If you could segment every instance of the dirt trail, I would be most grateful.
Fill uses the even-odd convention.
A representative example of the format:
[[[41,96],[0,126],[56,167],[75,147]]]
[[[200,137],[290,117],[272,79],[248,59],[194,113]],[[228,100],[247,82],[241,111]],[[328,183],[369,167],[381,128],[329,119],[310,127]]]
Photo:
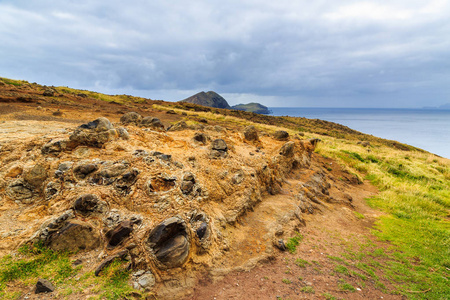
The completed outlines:
[[[306,226],[298,229],[303,238],[294,254],[279,251],[267,261],[260,264],[250,271],[236,271],[224,276],[222,280],[214,281],[208,273],[199,278],[193,294],[186,299],[194,300],[207,299],[215,300],[236,299],[349,299],[406,299],[399,295],[392,295],[386,292],[390,287],[389,282],[382,282],[387,286],[387,290],[377,287],[377,283],[372,280],[362,280],[357,275],[347,276],[332,271],[341,264],[333,259],[341,256],[346,250],[359,248],[359,244],[369,240],[380,248],[386,248],[390,245],[377,242],[370,231],[376,218],[380,216],[380,212],[370,208],[364,200],[377,192],[373,186],[366,182],[359,185],[353,185],[342,182],[335,182],[330,189],[330,196],[341,197],[351,194],[353,209],[347,205],[328,205],[319,213],[306,216]],[[289,185],[285,185],[284,194],[269,197],[244,218],[239,226],[243,227],[246,237],[235,241],[235,245],[243,248],[250,252],[258,249],[264,240],[264,233],[270,230],[270,221],[282,217],[292,208],[290,201],[292,197],[293,187],[298,183],[304,182],[312,175],[311,171],[299,180],[289,180]],[[313,164],[313,169],[317,170],[322,166],[333,162],[314,155]],[[342,291],[342,285],[344,281],[354,287],[356,291]],[[334,175],[342,176],[347,175],[340,170],[333,170]],[[248,254],[243,251],[241,260],[244,260]],[[354,266],[350,265],[346,267],[351,271]],[[362,215],[357,216],[355,211]],[[259,218],[265,219],[263,223]]]

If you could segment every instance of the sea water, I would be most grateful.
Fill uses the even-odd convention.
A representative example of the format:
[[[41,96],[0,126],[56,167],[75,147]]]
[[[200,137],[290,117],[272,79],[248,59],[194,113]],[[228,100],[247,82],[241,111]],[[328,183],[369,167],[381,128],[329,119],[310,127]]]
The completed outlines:
[[[271,107],[272,115],[279,116],[286,116],[303,117],[311,119],[319,119],[334,122],[346,126],[363,133],[369,134],[386,139],[394,140],[420,148],[443,157],[450,158],[450,110],[412,109],[381,109],[349,108],[291,108]]]

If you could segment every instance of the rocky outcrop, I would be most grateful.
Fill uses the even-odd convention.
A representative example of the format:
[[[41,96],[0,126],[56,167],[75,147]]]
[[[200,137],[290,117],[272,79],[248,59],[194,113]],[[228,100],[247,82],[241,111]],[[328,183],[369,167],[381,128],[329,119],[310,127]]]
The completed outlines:
[[[131,133],[128,140],[121,139],[117,129],[106,119],[100,118],[76,128],[71,136],[67,132],[13,149],[0,158],[0,195],[2,203],[19,206],[30,230],[24,230],[19,239],[34,242],[40,241],[54,250],[67,250],[89,256],[97,275],[101,276],[104,268],[114,260],[121,260],[125,266],[133,268],[133,285],[142,290],[165,290],[166,282],[178,282],[190,287],[193,278],[206,269],[215,272],[220,268],[227,271],[244,266],[249,262],[266,258],[279,248],[275,242],[286,237],[303,222],[302,214],[319,211],[327,200],[325,193],[326,189],[325,178],[318,176],[316,181],[306,182],[296,190],[295,197],[285,198],[279,203],[270,198],[281,195],[282,188],[289,176],[307,173],[315,142],[302,140],[280,141],[250,127],[237,129],[211,124],[191,131],[185,122],[179,122],[166,132],[142,125],[144,121],[132,113],[121,121]],[[239,222],[258,212],[271,212],[253,221],[253,231],[245,232]],[[251,250],[241,257],[236,251],[243,245]],[[275,228],[283,227],[285,235],[275,235]],[[265,250],[258,253],[251,242]],[[320,193],[325,196],[310,197],[310,193]],[[21,155],[24,149],[31,149],[26,156]],[[155,123],[154,119],[148,118],[148,124]],[[6,220],[0,220],[0,224],[6,224]],[[177,288],[171,287],[175,295]],[[12,238],[6,242],[13,244]]]

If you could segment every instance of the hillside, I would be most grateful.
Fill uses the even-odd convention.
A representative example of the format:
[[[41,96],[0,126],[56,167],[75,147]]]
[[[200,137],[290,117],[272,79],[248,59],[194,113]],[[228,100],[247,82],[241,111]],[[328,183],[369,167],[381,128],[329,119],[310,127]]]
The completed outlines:
[[[49,87],[1,78],[0,87],[0,299],[45,299],[34,291],[39,278],[48,279],[56,289],[49,295],[55,299],[406,299],[444,299],[449,294],[450,242],[450,161],[413,147],[364,134],[335,123],[302,118],[276,117],[241,111],[206,107],[184,102],[173,103],[123,95],[108,95],[62,87]]]
[[[229,109],[231,108],[227,102],[223,97],[216,93],[212,91],[206,92],[206,93],[202,91],[202,92],[196,94],[185,99],[180,101],[180,102],[184,102],[199,105],[216,108],[222,108]]]

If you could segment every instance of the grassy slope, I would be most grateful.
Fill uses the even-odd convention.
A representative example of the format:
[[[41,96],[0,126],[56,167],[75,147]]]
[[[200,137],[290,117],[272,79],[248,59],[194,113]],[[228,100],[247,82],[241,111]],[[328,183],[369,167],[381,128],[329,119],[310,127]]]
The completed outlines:
[[[375,197],[368,200],[371,205],[388,213],[377,222],[374,232],[380,239],[389,241],[394,245],[388,253],[374,248],[369,257],[384,256],[384,264],[366,259],[371,245],[362,244],[360,249],[351,249],[342,254],[344,258],[357,266],[365,275],[377,279],[374,270],[378,270],[398,288],[393,292],[405,294],[412,299],[446,299],[450,293],[450,220],[450,161],[430,154],[416,148],[393,141],[385,140],[358,132],[344,126],[325,121],[300,118],[267,116],[234,110],[213,109],[185,103],[166,103],[159,101],[154,103],[154,108],[184,112],[220,122],[243,126],[254,124],[260,129],[270,132],[283,128],[287,129],[291,134],[302,132],[309,138],[319,138],[323,140],[317,150],[319,154],[334,158],[350,171],[371,181],[381,192]],[[13,294],[5,293],[6,284],[13,280],[11,274],[17,271],[17,263],[23,263],[36,259],[29,254],[2,258],[0,269],[0,296],[15,298]],[[123,95],[114,96],[62,87],[57,87],[59,93],[84,94],[103,101],[123,103],[150,103],[148,99]],[[125,282],[127,277],[112,270],[111,276],[118,279],[117,284],[120,288],[111,295],[122,295],[130,291],[121,286],[120,282]],[[5,83],[18,86],[29,83],[9,79],[1,79]],[[27,276],[36,277],[34,272],[18,276],[20,280],[30,280]],[[363,147],[356,143],[361,140],[370,141],[371,147]],[[94,280],[89,276],[80,278],[87,284]],[[49,272],[43,277],[54,278],[53,273]],[[103,295],[109,299],[117,296]],[[66,287],[66,292],[70,294],[70,287]]]

